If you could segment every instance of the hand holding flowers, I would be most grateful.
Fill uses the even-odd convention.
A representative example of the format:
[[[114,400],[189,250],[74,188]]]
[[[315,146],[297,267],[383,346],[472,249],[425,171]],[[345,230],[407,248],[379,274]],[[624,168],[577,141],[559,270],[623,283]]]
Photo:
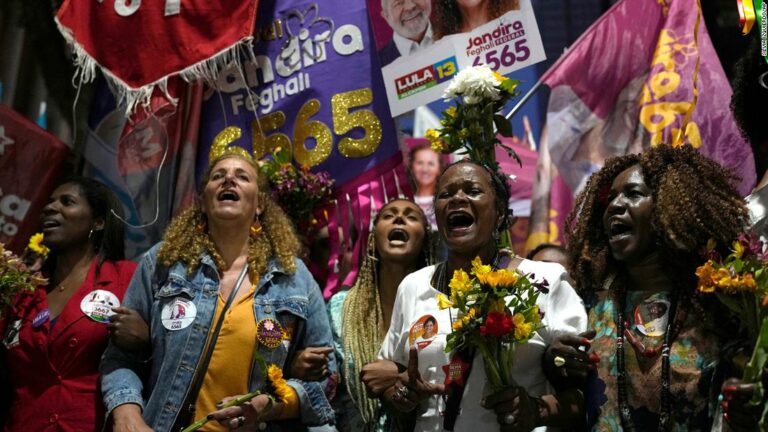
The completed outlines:
[[[221,424],[234,429],[248,425],[254,427],[261,421],[270,420],[264,416],[263,412],[269,412],[275,403],[285,403],[293,390],[288,385],[279,366],[272,364],[268,367],[256,350],[256,360],[264,377],[265,385],[262,389],[241,396],[225,398],[218,405],[219,410],[212,413],[188,426],[181,432],[190,432],[198,430],[210,421],[215,420]]]
[[[492,388],[496,391],[515,384],[511,376],[516,345],[527,343],[541,327],[543,314],[536,303],[539,293],[548,291],[548,282],[532,282],[534,275],[524,275],[518,272],[505,269],[493,270],[490,265],[484,265],[478,256],[472,262],[472,268],[469,274],[462,270],[455,271],[450,283],[450,298],[442,294],[437,297],[438,305],[441,309],[452,307],[458,309],[458,317],[452,322],[453,331],[447,338],[446,352],[461,351],[467,348],[477,349],[483,357],[487,377]],[[464,378],[449,372],[445,384]]]
[[[733,243],[731,253],[723,259],[715,250],[715,244],[711,241],[707,246],[708,261],[695,271],[698,278],[698,291],[705,295],[714,294],[719,301],[729,309],[733,316],[739,323],[742,331],[754,346],[751,357],[745,368],[742,382],[754,384],[754,390],[750,404],[756,407],[763,404],[765,393],[762,379],[768,360],[768,248],[755,234],[743,234]],[[768,403],[763,407],[760,424],[763,429],[768,427]]]

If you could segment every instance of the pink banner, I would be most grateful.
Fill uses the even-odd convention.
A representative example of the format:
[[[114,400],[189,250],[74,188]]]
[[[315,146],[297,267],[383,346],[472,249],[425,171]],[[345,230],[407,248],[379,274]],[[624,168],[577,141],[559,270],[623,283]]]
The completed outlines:
[[[731,88],[721,66],[695,2],[680,0],[625,0],[618,3],[585,32],[572,47],[543,77],[544,82],[552,88],[547,117],[550,153],[565,183],[575,192],[579,191],[591,173],[597,171],[607,157],[638,152],[658,144],[677,144],[676,139],[684,134],[684,142],[689,143],[714,160],[735,170],[742,180],[737,189],[745,196],[755,183],[755,170],[751,149],[740,133],[729,109]],[[692,110],[688,123],[685,115]],[[695,96],[694,85],[698,92],[698,101]]]

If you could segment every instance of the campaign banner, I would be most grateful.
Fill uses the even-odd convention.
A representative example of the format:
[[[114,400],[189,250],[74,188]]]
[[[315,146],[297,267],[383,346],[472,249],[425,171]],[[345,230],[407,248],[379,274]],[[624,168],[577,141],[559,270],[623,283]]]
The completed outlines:
[[[321,3],[302,0],[290,0],[278,2],[260,2],[252,55],[245,56],[225,69],[212,88],[206,90],[203,97],[197,166],[198,177],[207,169],[210,146],[215,136],[227,126],[238,126],[243,135],[232,144],[253,152],[255,158],[263,158],[277,148],[291,149],[294,164],[308,167],[314,172],[327,171],[335,181],[338,205],[328,210],[330,223],[340,225],[341,237],[330,229],[331,253],[328,266],[335,268],[340,260],[339,249],[342,242],[355,249],[352,268],[356,268],[362,238],[368,231],[371,213],[381,206],[386,198],[395,196],[409,186],[401,163],[390,163],[399,152],[398,139],[381,80],[376,52],[371,35],[365,1],[328,0]],[[354,271],[346,280],[353,281]],[[354,214],[355,218],[347,219],[347,214]],[[330,286],[327,296],[336,288]]]
[[[22,116],[5,106],[0,105],[0,242],[16,253],[21,253],[25,247],[29,238],[38,229],[42,210],[46,204],[59,175],[64,160],[69,150],[67,146],[57,138]]]
[[[84,155],[86,174],[104,183],[113,191],[123,207],[125,223],[126,257],[133,258],[140,255],[160,240],[173,214],[192,203],[194,190],[194,162],[201,97],[201,86],[188,86],[179,80],[174,80],[174,92],[179,93],[181,103],[175,107],[158,94],[153,96],[150,111],[156,114],[144,117],[138,116],[135,122],[127,121],[123,110],[117,107],[104,80],[98,80],[96,88],[96,94],[89,118]]]
[[[439,99],[451,79],[462,69],[472,66],[485,65],[504,75],[545,60],[545,54],[530,0],[501,0],[465,7],[459,6],[458,2],[427,0],[414,0],[407,2],[392,0],[367,0],[389,104],[393,115],[398,115]]]

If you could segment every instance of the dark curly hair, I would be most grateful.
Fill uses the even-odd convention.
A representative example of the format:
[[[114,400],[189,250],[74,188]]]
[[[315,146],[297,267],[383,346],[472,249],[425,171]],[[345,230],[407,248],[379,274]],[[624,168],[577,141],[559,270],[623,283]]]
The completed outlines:
[[[461,32],[462,14],[458,7],[456,0],[436,0],[434,3],[431,21],[433,32],[433,40],[438,40],[445,36]],[[498,18],[509,10],[519,9],[519,4],[518,0],[489,0],[489,19],[492,20]]]
[[[761,85],[759,79],[763,73],[768,73],[768,65],[760,54],[760,41],[758,37],[753,37],[745,53],[736,64],[733,85],[733,93],[730,105],[736,121],[744,136],[751,144],[753,150],[758,177],[768,169],[768,130],[763,123],[768,117],[768,106],[764,103],[768,96],[768,90]]]
[[[442,179],[448,169],[459,164],[470,164],[480,167],[489,174],[494,193],[495,205],[497,210],[503,218],[501,223],[497,228],[498,232],[502,232],[509,227],[509,220],[511,215],[508,207],[508,203],[511,195],[511,191],[509,183],[506,176],[488,165],[468,158],[464,158],[450,164],[442,171],[438,179],[435,191],[434,201],[436,202]]]
[[[603,225],[603,215],[608,205],[608,192],[614,180],[622,171],[639,164],[646,183],[652,191],[653,206],[651,224],[657,250],[668,267],[674,282],[685,289],[680,295],[690,298],[696,287],[695,269],[704,262],[702,251],[709,239],[714,239],[721,248],[727,248],[747,224],[748,214],[744,202],[734,188],[737,178],[728,170],[704,156],[689,145],[674,148],[667,145],[659,145],[641,154],[627,155],[608,159],[602,169],[591,176],[582,192],[578,195],[574,208],[568,217],[566,233],[571,274],[582,297],[589,299],[609,273],[622,273],[621,265],[612,257]]]

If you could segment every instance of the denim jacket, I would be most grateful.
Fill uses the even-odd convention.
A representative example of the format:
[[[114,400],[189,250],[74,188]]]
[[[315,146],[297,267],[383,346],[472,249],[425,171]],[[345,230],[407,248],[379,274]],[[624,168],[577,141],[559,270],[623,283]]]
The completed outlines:
[[[141,405],[145,422],[156,431],[166,431],[172,428],[190,385],[209,333],[217,303],[219,276],[212,258],[205,253],[198,269],[190,276],[182,263],[176,263],[168,269],[157,262],[158,244],[145,255],[129,286],[122,305],[134,309],[150,324],[151,333],[152,357],[148,362],[138,353],[123,350],[110,343],[103,356],[101,364],[103,398],[108,414],[119,405],[130,403]],[[254,314],[257,322],[267,318],[277,319],[284,327],[305,329],[293,335],[292,341],[285,341],[273,350],[259,343],[259,351],[266,362],[284,366],[292,342],[298,349],[313,346],[332,346],[331,330],[320,291],[308,270],[300,260],[296,260],[296,272],[288,275],[275,260],[270,260],[266,271],[259,281],[254,296]],[[307,426],[333,423],[334,413],[326,396],[326,390],[331,394],[335,384],[332,378],[317,382],[306,382],[289,378],[288,383],[297,393],[300,404],[300,421]],[[194,303],[197,311],[193,322],[181,330],[167,330],[160,319],[163,306],[179,298]],[[254,363],[250,375],[249,391],[255,391],[263,386],[263,378]],[[336,376],[336,360],[331,355],[328,366],[332,376]],[[247,361],[253,348],[244,347],[242,361]],[[207,413],[196,413],[197,418]]]

